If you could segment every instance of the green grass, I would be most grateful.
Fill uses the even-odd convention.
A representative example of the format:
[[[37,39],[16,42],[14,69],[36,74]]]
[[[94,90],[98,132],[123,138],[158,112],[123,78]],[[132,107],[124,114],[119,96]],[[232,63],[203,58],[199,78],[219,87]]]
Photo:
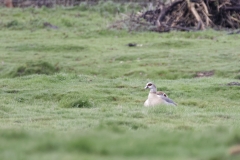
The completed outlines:
[[[229,82],[239,82],[240,68],[239,35],[227,35],[225,31],[218,32],[211,30],[199,32],[174,32],[161,34],[150,32],[129,32],[125,30],[106,29],[120,15],[116,15],[114,7],[123,12],[131,11],[132,7],[115,5],[108,1],[109,4],[102,3],[98,6],[88,9],[83,5],[75,8],[33,9],[34,8],[9,10],[1,7],[0,38],[0,131],[0,159],[18,160],[23,159],[56,159],[60,160],[79,159],[157,159],[196,160],[205,159],[212,160],[239,159],[239,155],[233,156],[229,154],[230,147],[240,143],[240,101],[239,86],[228,86]],[[143,104],[147,97],[148,91],[143,89],[147,81],[153,81],[159,89],[167,93],[178,105],[177,107],[159,106],[152,108],[144,108]],[[203,71],[214,71],[214,76],[206,78],[195,78],[196,74]],[[43,22],[48,22],[58,27],[58,29],[44,28]],[[128,47],[128,43],[142,44],[142,47]]]

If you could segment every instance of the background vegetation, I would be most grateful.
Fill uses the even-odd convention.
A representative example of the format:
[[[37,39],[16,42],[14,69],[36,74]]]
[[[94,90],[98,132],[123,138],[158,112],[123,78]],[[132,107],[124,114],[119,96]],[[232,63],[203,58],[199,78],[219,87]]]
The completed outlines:
[[[239,35],[227,35],[225,31],[218,32],[211,30],[200,32],[174,32],[161,34],[146,32],[129,32],[125,30],[108,29],[108,26],[121,17],[120,12],[128,13],[139,7],[134,5],[121,5],[108,2],[89,8],[84,3],[80,7],[47,9],[43,7],[38,9],[29,8],[23,9],[18,8],[10,9],[1,8],[0,35],[0,95],[0,159],[56,159],[60,160],[71,159],[182,159],[215,159],[239,159],[239,155],[231,155],[231,147],[240,143],[240,98],[239,89],[240,70]],[[143,104],[149,92],[143,89],[147,81],[152,81],[172,99],[177,103],[178,107],[160,106],[152,108],[144,108]],[[137,47],[129,47],[128,43],[142,44]],[[211,76],[199,78],[207,75]]]

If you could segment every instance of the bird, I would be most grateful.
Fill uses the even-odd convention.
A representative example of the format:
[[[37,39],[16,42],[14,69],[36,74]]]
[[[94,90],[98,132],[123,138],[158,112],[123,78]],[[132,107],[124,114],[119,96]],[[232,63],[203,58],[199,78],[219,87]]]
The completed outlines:
[[[167,94],[161,91],[157,91],[156,93],[159,97],[160,96],[168,97]]]
[[[157,87],[152,82],[148,82],[145,87],[145,89],[150,89],[149,96],[148,94],[148,99],[145,101],[144,106],[147,107],[154,106],[162,104],[172,105],[177,106],[177,105],[174,101],[169,98],[168,97],[165,93],[161,91],[157,91]]]

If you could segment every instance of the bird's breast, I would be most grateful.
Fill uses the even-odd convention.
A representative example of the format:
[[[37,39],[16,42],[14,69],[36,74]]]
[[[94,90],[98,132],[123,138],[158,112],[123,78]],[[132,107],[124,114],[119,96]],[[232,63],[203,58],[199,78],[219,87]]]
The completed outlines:
[[[158,105],[164,103],[164,101],[158,96],[156,95],[158,94],[153,93],[149,93],[148,97],[149,98],[145,101],[144,106],[153,106]]]

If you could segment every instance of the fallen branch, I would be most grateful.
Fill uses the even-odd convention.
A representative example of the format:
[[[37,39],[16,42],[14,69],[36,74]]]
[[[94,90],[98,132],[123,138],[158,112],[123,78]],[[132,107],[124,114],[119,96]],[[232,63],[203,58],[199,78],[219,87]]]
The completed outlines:
[[[217,28],[215,29],[224,28],[229,28],[236,29],[240,27],[240,0],[221,0],[217,1],[209,0],[176,0],[168,3],[158,3],[155,8],[151,7],[151,9],[144,12],[139,12],[135,15],[131,15],[127,22],[134,26],[132,23],[134,23],[137,25],[136,29],[143,27],[149,30],[159,32],[168,32],[172,30],[188,31],[203,30],[207,28]],[[128,26],[129,30],[133,30],[133,26]]]

